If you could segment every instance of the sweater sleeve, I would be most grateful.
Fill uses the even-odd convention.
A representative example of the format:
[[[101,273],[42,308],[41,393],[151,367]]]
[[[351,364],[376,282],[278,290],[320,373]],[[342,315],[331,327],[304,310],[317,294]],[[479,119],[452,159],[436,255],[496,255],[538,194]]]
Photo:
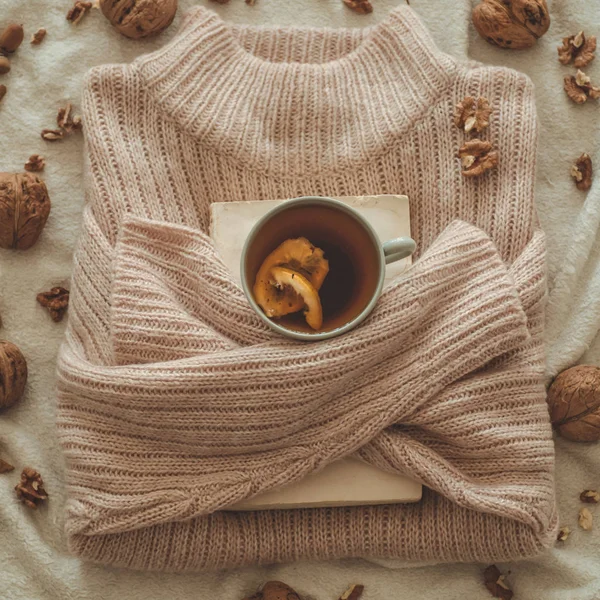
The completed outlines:
[[[59,380],[63,419],[77,421],[91,430],[96,444],[109,448],[114,444],[140,445],[139,468],[148,469],[147,458],[153,451],[182,452],[190,462],[193,456],[205,456],[204,468],[193,467],[187,478],[175,473],[159,502],[151,478],[135,482],[131,462],[129,473],[110,485],[124,492],[133,488],[143,493],[134,515],[121,510],[112,496],[105,518],[95,520],[94,531],[104,533],[133,526],[143,512],[152,523],[176,516],[206,514],[266,489],[291,482],[335,459],[350,454],[459,379],[523,345],[528,339],[527,320],[513,280],[489,238],[479,229],[461,222],[452,223],[405,276],[387,289],[366,323],[344,336],[313,344],[286,340],[269,332],[251,309],[204,234],[186,227],[138,219],[127,221],[117,244],[111,303],[110,327],[116,366],[92,365],[78,349],[67,344],[60,357]],[[73,470],[85,473],[90,490],[106,488],[105,471],[90,472],[90,457],[71,451],[65,447]],[[112,469],[121,470],[132,458],[113,456]]]

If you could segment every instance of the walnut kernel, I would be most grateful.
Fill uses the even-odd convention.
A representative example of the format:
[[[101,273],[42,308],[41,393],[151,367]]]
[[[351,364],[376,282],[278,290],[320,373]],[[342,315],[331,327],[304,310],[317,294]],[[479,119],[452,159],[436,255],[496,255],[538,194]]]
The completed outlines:
[[[100,7],[104,15],[118,32],[129,38],[136,39],[158,34],[165,30],[172,22],[175,16],[178,4],[176,0],[100,0]]]
[[[570,528],[567,526],[563,526],[565,527],[561,527],[558,533],[557,537],[557,541],[561,542],[566,541],[569,536],[571,532]]]
[[[577,188],[582,191],[585,191],[589,190],[592,184],[592,174],[593,174],[591,157],[584,152],[571,167],[571,175],[575,181]]]
[[[32,154],[27,161],[24,166],[25,170],[29,172],[40,172],[44,170],[45,166],[45,160],[43,156],[36,154]]]
[[[600,503],[600,493],[594,490],[584,490],[580,495],[581,502],[587,503],[591,503],[595,504]]]
[[[362,15],[372,13],[373,8],[369,0],[343,0],[344,4],[349,8],[358,14]]]
[[[8,74],[7,73],[11,71],[11,66],[10,61],[7,57],[0,55],[0,75]]]
[[[62,287],[54,287],[47,292],[39,293],[36,298],[37,302],[42,306],[48,309],[49,312],[53,321],[57,322],[61,322],[67,310],[69,302],[69,291]]]
[[[36,509],[39,504],[48,499],[48,495],[43,486],[43,481],[40,474],[32,468],[26,467],[22,470],[20,483],[15,487],[18,498],[25,504],[31,508]]]
[[[586,102],[588,98],[596,99],[600,98],[600,88],[596,87],[592,85],[590,77],[580,70],[576,73],[576,76],[568,75],[564,77],[564,88],[569,98],[578,104],[581,104]]]
[[[559,60],[562,64],[566,65],[573,61],[574,66],[579,69],[585,67],[595,58],[596,40],[595,36],[586,37],[582,30],[578,34],[563,38],[563,45],[558,48],[558,52]]]
[[[72,8],[68,12],[66,16],[66,20],[74,24],[78,24],[85,15],[92,7],[92,2],[76,0]]]
[[[579,512],[578,523],[580,528],[587,531],[591,530],[593,527],[593,516],[591,512],[590,512],[588,508],[581,508]]]
[[[42,140],[51,141],[57,141],[63,139],[65,135],[65,132],[59,129],[57,130],[48,129],[44,129],[41,133]]]
[[[483,574],[485,586],[492,595],[503,600],[511,600],[513,596],[513,592],[508,586],[505,581],[505,577],[495,565],[490,565],[485,569]]]
[[[39,45],[44,39],[47,33],[46,29],[41,27],[38,31],[33,34],[30,43],[33,45]]]
[[[57,116],[57,123],[58,127],[68,134],[72,133],[72,132],[81,130],[82,126],[81,117],[72,115],[72,107],[71,103],[67,103],[65,107],[59,109]]]
[[[357,600],[361,597],[364,590],[364,586],[359,584],[354,584],[349,588],[340,596],[339,600]]]
[[[487,128],[489,124],[489,120],[490,116],[493,111],[490,107],[487,98],[481,97],[476,100],[472,96],[467,96],[460,103],[456,105],[454,117],[454,123],[459,128],[464,129],[465,133],[470,133],[473,129],[478,132],[481,132]]]
[[[0,248],[24,250],[28,249],[36,243],[46,223],[51,208],[51,204],[45,184],[38,176],[30,173],[0,173]]]
[[[476,138],[465,143],[459,150],[458,156],[461,160],[463,169],[462,174],[466,177],[476,177],[497,166],[498,162],[498,153],[492,149],[493,147],[490,142],[481,140]]]
[[[0,409],[8,408],[16,404],[23,395],[27,379],[27,364],[25,358],[17,346],[8,341],[0,340],[0,382],[4,382],[0,389]]]
[[[262,586],[261,590],[254,594],[245,598],[244,600],[301,600],[300,596],[288,585],[280,581],[269,581]]]
[[[0,85],[0,102],[3,99],[7,91],[7,87],[4,85]]]

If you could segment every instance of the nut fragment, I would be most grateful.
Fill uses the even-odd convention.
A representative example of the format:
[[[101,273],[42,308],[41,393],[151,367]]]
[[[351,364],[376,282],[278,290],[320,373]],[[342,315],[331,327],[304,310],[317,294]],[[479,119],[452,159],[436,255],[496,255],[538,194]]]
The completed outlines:
[[[47,141],[57,141],[63,139],[65,135],[65,132],[61,130],[44,129],[41,133],[42,138]]]
[[[492,149],[492,145],[490,142],[481,140],[476,138],[465,143],[459,150],[458,157],[460,158],[463,167],[462,174],[467,177],[473,177],[478,176],[498,165],[498,153]]]
[[[581,508],[579,512],[578,523],[580,528],[587,531],[591,530],[593,526],[593,518],[592,514],[588,508]]]
[[[563,38],[563,45],[558,48],[558,52],[559,60],[562,64],[566,65],[573,61],[575,68],[582,68],[586,66],[595,58],[596,40],[595,36],[586,37],[582,30],[578,34]]]
[[[300,596],[288,585],[280,581],[270,581],[265,583],[261,590],[252,595],[245,598],[244,600],[301,600]]]
[[[587,365],[580,365],[568,369],[558,375],[548,390],[547,400],[549,407],[552,424],[559,434],[567,439],[578,442],[591,442],[600,440],[600,368]]]
[[[8,73],[11,69],[10,61],[7,57],[0,55],[0,75],[2,75]]]
[[[354,584],[340,596],[339,600],[357,600],[361,597],[364,590],[364,586],[359,584]]]
[[[566,540],[569,536],[571,532],[570,528],[567,526],[563,526],[565,527],[561,527],[558,533],[557,537],[557,541],[561,542],[566,541]]]
[[[71,103],[68,103],[64,108],[60,108],[57,115],[57,125],[68,134],[82,129],[81,116],[72,116],[72,107]]]
[[[14,470],[14,466],[10,464],[2,459],[0,459],[0,474],[10,472]]]
[[[250,6],[254,6],[256,0],[245,0],[245,3]]]
[[[485,570],[483,574],[484,578],[484,584],[493,596],[505,600],[511,600],[513,596],[513,593],[504,580],[505,576],[500,572],[496,565],[490,565]]]
[[[576,76],[568,75],[564,77],[564,88],[570,99],[579,104],[585,103],[588,98],[596,99],[600,98],[600,88],[592,86],[590,77],[580,70],[579,69]]]
[[[42,306],[47,308],[54,322],[60,322],[63,318],[67,310],[69,302],[69,291],[61,287],[54,287],[47,292],[39,293],[36,298],[37,302]]]
[[[43,171],[45,165],[45,161],[44,157],[37,154],[32,154],[27,161],[24,166],[25,170],[29,172],[38,172]]]
[[[485,98],[481,97],[476,100],[472,96],[467,96],[461,102],[456,105],[454,117],[454,122],[457,127],[463,129],[466,133],[470,133],[474,128],[477,132],[481,132],[487,128],[489,124],[489,118],[492,112],[493,112],[489,105],[489,101]]]
[[[76,0],[72,8],[68,12],[66,16],[66,20],[74,24],[78,24],[85,15],[92,7],[92,2]]]
[[[578,189],[582,191],[586,191],[590,189],[592,182],[592,174],[593,174],[591,157],[584,152],[571,167],[571,175],[575,181]]]
[[[165,30],[172,22],[176,14],[178,4],[177,0],[100,0],[100,7],[104,15],[118,32],[129,38],[136,39],[158,34]]]
[[[17,50],[24,38],[24,31],[22,25],[16,24],[10,24],[4,29],[0,35],[0,53],[5,54],[10,54]]]
[[[362,15],[372,13],[373,9],[371,3],[367,0],[343,0],[344,4],[349,8],[358,14]]]
[[[34,509],[49,497],[43,486],[43,481],[40,474],[30,467],[25,467],[22,472],[20,481],[15,488],[18,498],[25,504]]]
[[[0,409],[11,407],[22,397],[27,380],[27,364],[25,358],[17,346],[5,340],[0,340]]]
[[[0,85],[0,102],[3,99],[7,91],[7,87],[4,85]]]
[[[584,490],[580,495],[581,502],[587,503],[591,503],[595,504],[600,503],[600,493],[594,490]]]
[[[40,28],[38,31],[33,34],[30,43],[33,45],[37,45],[41,44],[47,33],[47,32],[45,28]]]
[[[549,12],[545,0],[484,0],[473,9],[472,16],[473,24],[480,35],[490,43],[508,49],[521,49],[530,47],[535,44],[536,40],[547,32],[550,24]]]

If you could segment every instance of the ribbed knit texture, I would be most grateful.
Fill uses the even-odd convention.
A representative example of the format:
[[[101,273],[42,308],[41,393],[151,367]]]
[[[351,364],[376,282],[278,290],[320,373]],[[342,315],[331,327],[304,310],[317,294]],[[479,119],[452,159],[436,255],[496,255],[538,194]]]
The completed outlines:
[[[412,10],[402,6],[376,27],[363,30],[274,29],[230,26],[206,9],[193,9],[178,36],[163,49],[127,65],[93,68],[83,91],[88,159],[88,200],[74,267],[69,324],[60,358],[58,427],[68,466],[67,530],[72,551],[91,560],[142,569],[201,570],[289,560],[364,556],[446,561],[501,560],[532,555],[554,542],[557,522],[553,491],[553,448],[543,385],[544,240],[534,223],[533,188],[537,134],[532,85],[525,76],[506,69],[460,65],[438,51]],[[414,266],[387,289],[367,322],[347,335],[311,345],[275,335],[256,317],[207,236],[210,202],[286,198],[302,195],[359,195],[405,193],[410,199],[412,233],[419,247]],[[407,474],[427,485],[422,502],[409,505],[245,512],[219,510],[255,494],[296,480],[336,459],[352,454],[389,471]],[[501,154],[499,169],[477,179],[463,179],[456,153],[465,135],[451,124],[454,105],[466,95],[486,96],[495,110],[487,135]]]

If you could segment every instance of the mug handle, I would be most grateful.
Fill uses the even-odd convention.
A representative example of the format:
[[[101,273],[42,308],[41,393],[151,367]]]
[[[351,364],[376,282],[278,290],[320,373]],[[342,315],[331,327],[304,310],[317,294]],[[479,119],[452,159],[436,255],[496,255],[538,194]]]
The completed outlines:
[[[402,237],[390,240],[383,243],[383,250],[385,258],[385,263],[388,264],[400,260],[409,256],[416,250],[416,242],[411,237]]]

